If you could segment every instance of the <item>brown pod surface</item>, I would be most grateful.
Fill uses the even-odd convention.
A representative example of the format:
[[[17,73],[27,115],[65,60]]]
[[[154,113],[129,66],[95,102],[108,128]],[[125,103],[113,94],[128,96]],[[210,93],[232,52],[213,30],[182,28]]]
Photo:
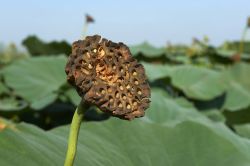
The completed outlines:
[[[145,111],[149,106],[150,100],[150,89],[143,66],[136,61],[131,55],[129,48],[124,43],[115,43],[106,39],[102,39],[97,35],[85,37],[85,40],[80,40],[73,43],[72,48],[72,53],[69,57],[65,70],[67,75],[68,82],[75,87],[79,95],[87,102],[96,105],[103,111],[120,118],[130,120],[144,115]]]

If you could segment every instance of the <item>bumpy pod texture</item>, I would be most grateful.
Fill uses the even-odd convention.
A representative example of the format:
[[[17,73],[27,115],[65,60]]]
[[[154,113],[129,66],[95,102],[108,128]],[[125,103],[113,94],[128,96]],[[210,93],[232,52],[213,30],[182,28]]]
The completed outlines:
[[[103,111],[120,118],[129,120],[143,116],[145,111],[149,107],[150,99],[150,88],[147,82],[143,66],[140,64],[132,57],[128,47],[122,43],[115,43],[106,39],[102,39],[97,35],[89,36],[84,40],[80,40],[73,43],[72,48],[72,53],[69,57],[66,67],[67,80],[71,85],[75,86],[78,93],[86,102],[96,105]]]

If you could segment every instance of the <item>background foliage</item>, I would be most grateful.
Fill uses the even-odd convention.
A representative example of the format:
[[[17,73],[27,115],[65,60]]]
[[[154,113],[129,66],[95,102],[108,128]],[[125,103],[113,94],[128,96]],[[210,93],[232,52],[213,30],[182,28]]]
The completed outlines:
[[[139,119],[129,122],[110,117],[93,106],[86,108],[87,112],[81,130],[76,165],[108,165],[166,165],[177,166],[181,165],[192,166],[196,165],[203,166],[248,166],[250,162],[250,89],[250,65],[249,42],[245,42],[245,51],[240,55],[238,51],[239,42],[225,42],[220,48],[209,45],[208,38],[202,40],[194,40],[191,46],[175,45],[170,45],[160,48],[156,48],[147,42],[130,47],[133,56],[144,65],[152,91],[151,104],[144,118]],[[28,52],[17,50],[14,44],[0,49],[0,154],[0,165],[17,165],[21,162],[27,165],[62,165],[64,160],[70,123],[74,109],[80,100],[74,89],[66,83],[64,68],[71,46],[65,42],[51,42],[47,43],[34,36],[30,36],[23,41],[23,45],[27,48]]]

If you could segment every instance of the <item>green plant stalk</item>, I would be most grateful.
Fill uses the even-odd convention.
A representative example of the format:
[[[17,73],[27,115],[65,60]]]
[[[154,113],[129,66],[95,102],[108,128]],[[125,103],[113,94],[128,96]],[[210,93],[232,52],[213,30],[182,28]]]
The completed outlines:
[[[81,102],[76,109],[73,117],[70,129],[69,137],[68,142],[68,147],[65,161],[64,166],[73,166],[74,160],[76,155],[77,147],[77,143],[78,139],[79,131],[84,114],[83,101],[81,101]]]
[[[245,38],[247,34],[247,31],[248,27],[246,26],[243,31],[242,37],[240,43],[239,51],[239,55],[241,56],[244,50],[244,46]]]
[[[87,20],[84,24],[83,28],[82,39],[83,40],[84,40],[87,34],[88,24]]]

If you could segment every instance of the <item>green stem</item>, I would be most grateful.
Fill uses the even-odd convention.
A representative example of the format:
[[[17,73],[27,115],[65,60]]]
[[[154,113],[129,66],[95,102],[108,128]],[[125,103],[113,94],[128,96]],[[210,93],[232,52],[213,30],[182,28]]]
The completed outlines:
[[[76,109],[72,120],[70,131],[68,142],[68,147],[65,161],[64,166],[73,166],[74,161],[77,149],[77,144],[79,131],[84,114],[84,105],[82,100],[81,102]]]
[[[87,20],[84,24],[82,35],[82,40],[84,40],[87,34],[88,25]]]
[[[245,38],[247,34],[247,29],[248,29],[247,25],[244,29],[240,43],[239,52],[240,56],[241,56],[244,50],[244,46]]]

